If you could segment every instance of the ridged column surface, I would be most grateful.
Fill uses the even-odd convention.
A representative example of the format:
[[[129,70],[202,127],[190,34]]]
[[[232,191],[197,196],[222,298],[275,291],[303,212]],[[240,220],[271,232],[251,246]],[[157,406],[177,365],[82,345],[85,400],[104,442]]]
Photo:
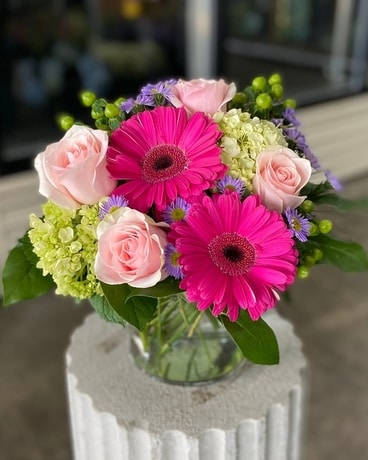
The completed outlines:
[[[74,332],[66,358],[69,407],[74,455],[74,460],[301,460],[305,388],[304,373],[306,364],[299,340],[293,332],[291,324],[273,311],[264,318],[272,326],[278,338],[281,356],[280,364],[276,366],[246,365],[240,374],[213,384],[193,387],[187,387],[162,383],[147,376],[134,365],[129,352],[129,330],[114,324],[108,324],[92,313],[81,327]]]

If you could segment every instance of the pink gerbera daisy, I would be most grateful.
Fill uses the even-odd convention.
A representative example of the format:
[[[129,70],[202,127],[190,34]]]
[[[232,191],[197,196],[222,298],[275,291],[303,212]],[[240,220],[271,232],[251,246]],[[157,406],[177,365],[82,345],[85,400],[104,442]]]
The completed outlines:
[[[280,214],[269,210],[261,204],[258,196],[251,195],[242,202],[237,192],[211,197],[205,197],[199,202],[193,204],[185,220],[175,223],[169,236],[180,254],[179,261],[183,274],[183,279],[180,284],[180,288],[186,291],[189,302],[196,302],[199,310],[203,310],[212,306],[212,312],[215,316],[226,312],[231,321],[237,321],[240,308],[247,309],[251,318],[256,321],[267,309],[274,307],[279,298],[278,291],[283,291],[294,281],[298,259],[291,232],[287,227]]]
[[[189,118],[184,108],[164,107],[159,107],[151,111],[144,111],[133,116],[128,120],[123,122],[120,127],[111,134],[110,143],[107,154],[108,170],[113,178],[126,181],[113,192],[125,196],[130,206],[145,213],[153,205],[162,210],[178,196],[186,199],[192,196],[199,196],[203,190],[212,187],[219,178],[223,177],[226,171],[226,167],[221,161],[221,150],[216,143],[222,134],[215,122],[199,111]]]

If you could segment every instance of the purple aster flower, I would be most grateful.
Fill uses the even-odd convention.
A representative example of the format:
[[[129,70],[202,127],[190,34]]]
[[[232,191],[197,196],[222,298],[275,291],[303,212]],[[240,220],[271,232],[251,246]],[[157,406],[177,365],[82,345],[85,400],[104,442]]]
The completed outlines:
[[[295,114],[295,110],[290,107],[287,107],[282,114],[282,118],[272,118],[271,120],[274,125],[278,127],[283,126],[285,130],[288,128],[296,127],[300,126],[300,122],[298,118],[297,118]]]
[[[183,275],[181,267],[178,260],[180,255],[177,251],[173,244],[170,243],[166,245],[164,251],[164,255],[165,261],[163,267],[166,272],[171,276],[172,276],[176,279],[182,279]]]
[[[312,166],[315,170],[319,170],[321,167],[321,165],[318,159],[308,146],[307,145],[304,151],[305,158],[306,158],[310,161]]]
[[[154,96],[151,94],[145,94],[140,93],[137,97],[137,104],[147,106],[155,106]]]
[[[182,198],[178,196],[162,213],[162,218],[166,223],[171,224],[177,221],[184,220],[189,211],[190,207],[191,207],[189,203]]]
[[[284,119],[282,118],[271,118],[270,121],[277,127],[282,127],[283,123],[284,123]]]
[[[130,98],[121,103],[120,108],[123,111],[127,113],[130,113],[133,109],[136,104],[136,101],[132,98]]]
[[[169,81],[159,82],[155,84],[148,84],[142,87],[140,94],[137,99],[140,104],[148,106],[152,106],[163,105],[166,101],[170,101],[170,99],[173,95],[172,86],[177,82],[174,80],[167,80]]]
[[[338,191],[341,191],[343,187],[341,183],[338,179],[330,170],[326,170],[325,173],[325,175],[327,179],[333,188]]]
[[[296,209],[287,208],[285,211],[285,215],[288,223],[288,225],[293,234],[299,241],[304,242],[308,241],[309,232],[311,224],[309,220],[305,217],[299,213],[298,213]]]
[[[244,184],[242,180],[238,178],[235,178],[231,176],[228,175],[218,181],[217,186],[218,189],[221,194],[232,193],[230,192],[235,192],[241,197],[243,193],[244,189]]]
[[[288,141],[294,145],[296,149],[303,153],[306,159],[310,161],[313,168],[317,170],[321,168],[321,166],[318,159],[310,149],[306,142],[305,136],[296,128],[292,127],[293,128],[285,128],[284,131]]]
[[[309,146],[307,146],[305,137],[299,130],[294,127],[284,128],[284,132],[287,137],[291,142],[295,144],[296,148],[303,152]]]
[[[124,197],[120,195],[111,195],[106,201],[100,204],[100,208],[99,217],[102,220],[108,213],[113,211],[119,208],[128,206],[128,202],[125,197]]]
[[[300,122],[298,118],[296,116],[294,108],[288,107],[284,110],[283,114],[284,120],[284,124],[290,125],[290,124],[296,127],[300,126]]]

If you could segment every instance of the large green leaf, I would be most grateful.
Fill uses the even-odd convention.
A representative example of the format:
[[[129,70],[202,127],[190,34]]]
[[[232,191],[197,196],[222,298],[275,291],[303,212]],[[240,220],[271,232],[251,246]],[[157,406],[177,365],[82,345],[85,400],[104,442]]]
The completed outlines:
[[[53,289],[55,285],[50,275],[44,276],[41,270],[36,267],[37,257],[32,250],[32,246],[26,233],[23,238],[19,240],[18,244],[11,250],[6,260],[2,274],[3,290],[3,305],[9,305],[23,300],[30,299],[40,296]]]
[[[117,313],[111,306],[105,297],[96,295],[89,299],[91,304],[94,308],[101,318],[109,322],[125,325],[126,321],[119,315]]]
[[[257,364],[271,365],[279,363],[279,349],[277,339],[273,331],[267,323],[260,318],[256,321],[253,321],[246,310],[241,310],[237,322],[231,322],[226,315],[221,315],[220,319],[230,334],[241,350],[244,356],[250,361]]]
[[[360,272],[368,270],[368,256],[363,247],[356,242],[342,241],[337,240],[328,235],[320,234],[312,239],[317,242],[324,255],[324,260],[322,261],[328,262],[336,266],[340,269],[347,272]]]
[[[157,298],[149,297],[131,296],[131,287],[127,284],[115,285],[109,285],[101,282],[101,284],[104,294],[108,302],[119,316],[134,326],[139,330],[143,330],[146,325],[153,317],[155,313],[157,305]]]

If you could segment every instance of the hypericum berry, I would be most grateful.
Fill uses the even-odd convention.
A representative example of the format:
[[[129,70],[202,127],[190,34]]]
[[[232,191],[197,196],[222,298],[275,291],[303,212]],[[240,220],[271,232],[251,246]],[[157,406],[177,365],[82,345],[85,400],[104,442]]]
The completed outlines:
[[[271,108],[273,104],[271,96],[267,93],[262,93],[258,95],[256,99],[256,105],[260,108],[264,110],[267,110]]]
[[[75,120],[74,119],[72,116],[64,114],[61,114],[57,116],[57,123],[61,130],[66,131],[70,129],[73,125]]]
[[[301,210],[306,213],[310,213],[312,212],[314,207],[314,203],[310,200],[304,200],[304,201],[301,205]]]
[[[103,117],[96,119],[95,124],[97,129],[99,129],[107,131],[110,129],[109,125],[108,120],[106,117]]]
[[[104,117],[104,109],[99,107],[97,108],[92,108],[91,111],[91,115],[92,119],[97,120],[103,117]]]
[[[305,258],[305,263],[306,267],[310,268],[311,267],[314,265],[315,265],[316,261],[314,257],[311,255],[307,255]]]
[[[319,231],[319,226],[312,222],[311,222],[309,230],[309,235],[311,236],[315,236],[319,234],[320,230]]]
[[[279,99],[282,97],[283,93],[283,86],[280,84],[276,83],[271,86],[271,94],[278,99]]]
[[[118,117],[120,111],[118,106],[113,103],[107,103],[105,107],[104,114],[106,117],[110,119]]]
[[[271,85],[277,84],[281,84],[282,83],[282,79],[280,75],[281,74],[276,73],[274,74],[273,74],[269,77],[268,82]]]
[[[114,101],[114,104],[119,107],[120,107],[122,103],[126,100],[124,97],[120,97]]]
[[[266,87],[267,83],[266,78],[263,76],[257,76],[259,77],[255,77],[252,81],[252,87],[258,91],[264,91]]]
[[[235,104],[243,104],[247,101],[247,97],[246,94],[239,92],[235,94],[232,100],[232,103]]]
[[[326,234],[330,232],[332,230],[333,226],[333,224],[331,220],[327,219],[322,219],[324,220],[319,221],[318,226],[319,229],[322,234]]]
[[[310,272],[308,267],[304,265],[302,265],[298,267],[297,272],[297,277],[300,279],[305,279],[309,276]]]
[[[81,102],[85,107],[90,107],[94,103],[96,99],[96,95],[93,92],[89,91],[81,91],[79,95]]]
[[[285,99],[284,104],[284,105],[287,109],[287,107],[294,109],[296,108],[296,103],[295,99]]]
[[[314,248],[313,251],[313,256],[316,262],[320,261],[323,257],[323,252],[318,248]]]

